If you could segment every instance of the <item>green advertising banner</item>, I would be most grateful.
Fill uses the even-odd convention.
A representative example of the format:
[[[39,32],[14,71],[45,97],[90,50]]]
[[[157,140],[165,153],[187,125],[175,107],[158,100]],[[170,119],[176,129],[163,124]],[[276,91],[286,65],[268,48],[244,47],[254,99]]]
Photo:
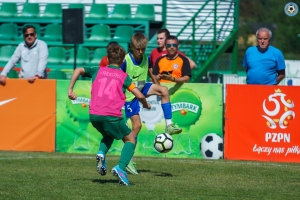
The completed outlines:
[[[138,141],[135,153],[136,156],[152,156],[184,158],[197,158],[220,159],[223,155],[223,111],[222,88],[222,84],[198,84],[190,83],[181,85],[165,84],[169,89],[172,106],[173,122],[178,124],[183,130],[182,134],[172,136],[174,141],[173,149],[168,153],[158,153],[154,148],[153,142],[156,135],[165,131],[165,120],[162,111],[160,97],[156,96],[152,96],[147,98],[152,107],[151,110],[141,109],[140,115],[143,125],[138,137]],[[89,108],[91,81],[77,81],[74,90],[78,97],[75,101],[68,100],[68,89],[69,81],[57,80],[57,118],[56,141],[56,152],[82,153],[97,154],[102,135],[89,123]],[[123,142],[115,140],[109,152],[110,155],[119,155],[123,146]],[[131,126],[130,119],[127,124]]]

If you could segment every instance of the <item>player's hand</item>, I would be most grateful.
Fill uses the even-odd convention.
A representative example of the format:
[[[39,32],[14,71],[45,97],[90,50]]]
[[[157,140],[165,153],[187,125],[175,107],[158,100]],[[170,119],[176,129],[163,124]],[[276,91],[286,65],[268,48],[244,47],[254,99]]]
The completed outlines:
[[[168,73],[170,74],[161,74],[161,77],[160,78],[165,80],[169,80],[172,81],[173,79],[172,74]]]
[[[30,83],[34,83],[35,80],[38,79],[38,78],[34,76],[35,77],[32,77],[28,78],[28,82]]]
[[[143,108],[145,108],[149,110],[151,109],[151,103],[150,105],[147,101],[147,105],[143,105]]]
[[[159,73],[156,77],[157,80],[159,81],[160,80],[162,75],[160,74]]]
[[[3,75],[0,75],[0,85],[1,85],[5,86],[6,84],[6,79],[7,77]]]
[[[76,100],[77,97],[75,93],[71,90],[70,91],[69,89],[68,94],[69,99],[74,100]]]

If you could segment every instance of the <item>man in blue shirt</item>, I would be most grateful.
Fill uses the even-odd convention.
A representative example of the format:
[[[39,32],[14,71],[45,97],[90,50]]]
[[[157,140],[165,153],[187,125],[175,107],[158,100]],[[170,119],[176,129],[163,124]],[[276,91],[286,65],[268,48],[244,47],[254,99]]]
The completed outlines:
[[[257,30],[256,35],[258,44],[257,46],[249,47],[246,52],[242,65],[246,68],[247,80],[247,84],[278,85],[280,81],[284,79],[285,75],[285,67],[286,69],[284,58],[282,52],[278,49],[268,44],[272,36],[272,32],[266,28],[261,28]]]

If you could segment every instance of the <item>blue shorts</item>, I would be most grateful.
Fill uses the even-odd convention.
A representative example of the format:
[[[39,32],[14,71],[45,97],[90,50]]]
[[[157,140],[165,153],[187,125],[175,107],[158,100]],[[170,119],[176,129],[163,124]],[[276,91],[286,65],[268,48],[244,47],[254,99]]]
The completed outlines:
[[[129,102],[125,102],[125,112],[126,118],[130,118],[130,117],[139,113],[140,111],[140,107],[139,102],[137,98],[134,98],[133,100]],[[141,92],[144,96],[147,96],[147,94],[149,90],[153,83],[149,82],[147,82],[142,89]]]

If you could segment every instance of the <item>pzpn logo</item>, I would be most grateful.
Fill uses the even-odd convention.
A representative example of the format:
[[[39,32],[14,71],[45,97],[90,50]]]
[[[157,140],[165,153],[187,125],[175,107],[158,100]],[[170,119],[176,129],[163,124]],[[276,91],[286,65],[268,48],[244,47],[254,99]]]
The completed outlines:
[[[293,3],[294,2],[290,2],[286,4],[284,8],[285,13],[289,16],[295,16],[298,12],[298,8],[297,4]]]
[[[261,115],[268,121],[266,123],[268,127],[272,129],[276,129],[278,125],[281,129],[285,129],[289,125],[289,121],[295,118],[295,114],[293,110],[294,106],[294,102],[290,99],[289,98],[285,98],[286,96],[280,89],[276,89],[274,93],[274,94],[269,95],[268,99],[263,101],[263,110],[265,113],[265,115]]]

